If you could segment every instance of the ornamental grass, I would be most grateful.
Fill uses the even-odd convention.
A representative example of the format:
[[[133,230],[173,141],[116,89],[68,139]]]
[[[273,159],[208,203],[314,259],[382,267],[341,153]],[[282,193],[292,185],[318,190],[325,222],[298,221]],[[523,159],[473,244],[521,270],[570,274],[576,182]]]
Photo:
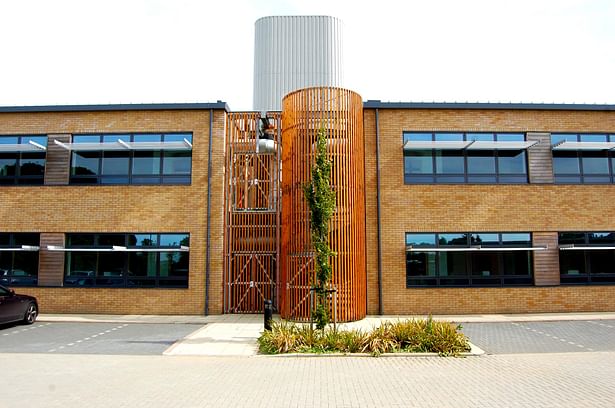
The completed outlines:
[[[428,352],[437,353],[443,356],[455,356],[470,350],[470,344],[464,334],[460,332],[461,326],[448,322],[435,321],[428,317],[428,319],[385,322],[369,331],[355,330],[334,330],[329,327],[322,330],[312,330],[308,324],[299,324],[283,321],[272,323],[272,331],[265,331],[258,340],[260,352],[264,354],[303,353],[368,353],[374,355],[379,355],[385,353],[405,353]]]

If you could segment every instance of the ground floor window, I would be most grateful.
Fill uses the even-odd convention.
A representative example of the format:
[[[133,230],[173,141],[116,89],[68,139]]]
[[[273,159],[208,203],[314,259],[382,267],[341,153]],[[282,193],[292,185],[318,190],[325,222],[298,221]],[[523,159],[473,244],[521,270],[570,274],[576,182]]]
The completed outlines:
[[[156,233],[138,234],[82,234],[67,234],[64,286],[132,287],[188,287],[189,271],[189,234],[160,234]]]
[[[0,233],[0,284],[8,286],[36,286],[38,282],[39,254],[40,235],[37,233]]]
[[[532,251],[538,248],[532,247],[531,233],[406,233],[406,271],[407,287],[460,286],[512,286],[533,284]]]
[[[559,234],[560,260],[560,280],[562,284],[615,284],[615,232],[564,232]]]

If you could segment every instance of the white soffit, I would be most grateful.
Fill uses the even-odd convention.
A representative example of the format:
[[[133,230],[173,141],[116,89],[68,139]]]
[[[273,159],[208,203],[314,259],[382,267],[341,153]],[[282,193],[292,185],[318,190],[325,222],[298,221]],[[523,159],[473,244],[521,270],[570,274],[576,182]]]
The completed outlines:
[[[537,141],[475,141],[467,147],[467,150],[524,150],[529,148],[533,146],[539,142]]]
[[[0,251],[25,251],[32,252],[39,251],[40,247],[38,246],[24,245],[20,245],[22,246],[8,247],[4,247],[0,248]]]
[[[576,246],[573,244],[569,244],[571,245],[560,245],[559,248],[561,250],[615,250],[615,246]]]
[[[114,246],[111,248],[68,248],[61,246],[48,245],[47,248],[49,251],[70,252],[189,252],[190,247],[181,245],[180,248],[150,248],[146,247],[134,248],[127,248],[123,246]]]
[[[439,150],[461,150],[465,149],[470,150],[525,150],[535,145],[539,141],[407,141],[404,145],[404,150],[430,150],[434,149]]]
[[[416,247],[409,246],[405,248],[407,252],[461,252],[484,251],[539,251],[548,249],[548,246],[517,247],[483,247],[479,246],[463,247],[440,247],[436,248]]]
[[[187,151],[192,150],[192,144],[186,138],[182,141],[164,142],[126,142],[120,139],[116,142],[100,143],[64,143],[57,140],[53,141],[58,145],[67,150],[72,151],[117,151],[140,150],[144,150],[148,151],[155,150],[161,150],[168,151],[172,150]]]
[[[10,153],[13,152],[17,153],[22,152],[42,152],[46,151],[46,147],[40,144],[33,141],[29,141],[28,143],[16,144],[0,144],[0,152],[6,152]]]

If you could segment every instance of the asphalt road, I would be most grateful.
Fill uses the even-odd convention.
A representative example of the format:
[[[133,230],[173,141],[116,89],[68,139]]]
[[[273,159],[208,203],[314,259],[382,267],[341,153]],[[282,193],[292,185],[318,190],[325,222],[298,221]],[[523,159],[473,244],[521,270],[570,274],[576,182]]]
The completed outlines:
[[[116,323],[62,323],[38,322],[30,326],[14,325],[10,326],[4,325],[0,326],[0,353],[47,353],[80,354],[139,355],[160,355],[175,342],[202,327],[202,325],[188,324],[138,324]]]
[[[542,353],[590,352],[597,351],[615,351],[615,320],[588,320],[584,321],[525,322],[499,323],[464,323],[462,330],[469,338],[471,342],[491,354]]]

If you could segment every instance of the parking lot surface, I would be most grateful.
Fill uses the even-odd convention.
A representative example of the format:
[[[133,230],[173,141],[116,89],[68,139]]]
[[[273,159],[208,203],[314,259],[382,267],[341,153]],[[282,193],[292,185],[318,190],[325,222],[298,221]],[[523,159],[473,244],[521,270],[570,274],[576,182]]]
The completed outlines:
[[[587,320],[585,321],[526,322],[488,323],[464,323],[462,331],[469,337],[470,341],[488,353],[495,354],[524,353],[555,353],[578,352],[607,351],[615,351],[615,320]]]
[[[70,323],[38,322],[30,326],[15,325],[11,326],[0,326],[0,353],[47,353],[80,354],[154,355],[161,354],[177,341],[189,334],[202,327],[202,325],[190,324],[141,324],[119,323]]]

